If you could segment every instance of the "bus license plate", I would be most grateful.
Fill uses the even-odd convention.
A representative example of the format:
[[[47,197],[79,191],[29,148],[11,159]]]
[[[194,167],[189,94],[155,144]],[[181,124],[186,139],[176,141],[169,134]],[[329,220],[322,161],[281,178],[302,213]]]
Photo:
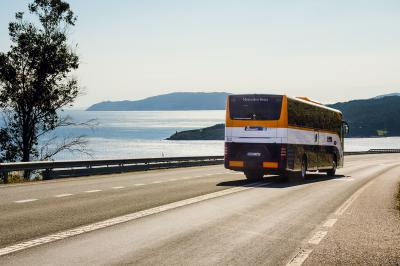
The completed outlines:
[[[260,157],[261,155],[261,153],[257,152],[249,152],[248,151],[247,156],[256,157]]]

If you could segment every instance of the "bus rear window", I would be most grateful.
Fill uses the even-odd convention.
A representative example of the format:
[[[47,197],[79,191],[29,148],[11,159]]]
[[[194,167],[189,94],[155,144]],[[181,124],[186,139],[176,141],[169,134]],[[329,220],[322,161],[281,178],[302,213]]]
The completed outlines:
[[[230,115],[231,119],[238,120],[277,120],[280,118],[282,103],[283,96],[265,95],[231,95],[229,98],[229,107]]]

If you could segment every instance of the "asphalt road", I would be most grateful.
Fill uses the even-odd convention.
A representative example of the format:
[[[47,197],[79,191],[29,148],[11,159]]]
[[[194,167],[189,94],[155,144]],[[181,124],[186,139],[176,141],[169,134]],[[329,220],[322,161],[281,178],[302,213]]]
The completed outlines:
[[[133,173],[85,178],[50,181],[33,184],[0,186],[0,265],[127,265],[301,265],[378,264],[393,265],[400,264],[400,216],[394,208],[394,198],[395,188],[400,180],[400,154],[346,156],[346,166],[338,171],[338,177],[328,178],[324,175],[313,174],[304,182],[278,182],[271,176],[260,182],[252,183],[245,181],[243,175],[226,170],[221,166],[198,167]]]

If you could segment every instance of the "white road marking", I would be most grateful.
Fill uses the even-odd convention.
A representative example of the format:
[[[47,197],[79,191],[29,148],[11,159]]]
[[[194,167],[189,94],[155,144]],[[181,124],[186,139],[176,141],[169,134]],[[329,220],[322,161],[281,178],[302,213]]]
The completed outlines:
[[[314,250],[310,249],[301,249],[296,255],[290,262],[285,265],[288,266],[301,266],[308,257],[312,252]]]
[[[173,182],[171,181],[176,181],[178,179],[172,178],[174,179],[168,179],[168,181]]]
[[[146,184],[140,183],[138,184],[134,184],[134,186],[144,186]]]
[[[313,236],[308,242],[310,244],[318,245],[321,241],[326,235],[329,232],[325,231],[317,231]]]
[[[323,225],[323,227],[333,227],[333,226],[337,221],[337,219],[328,219]]]
[[[59,198],[71,196],[74,194],[66,193],[64,194],[59,194],[54,196],[54,197]]]
[[[36,201],[39,199],[27,199],[23,200],[13,201],[16,203],[24,203]]]
[[[112,187],[112,189],[122,189],[126,187],[123,186],[114,186],[116,187]]]
[[[100,192],[103,190],[90,190],[86,191],[83,192],[87,193],[93,193]]]
[[[334,178],[336,179],[331,179],[337,181],[342,181],[347,182],[356,180],[353,178]]]
[[[161,181],[156,181],[152,182],[152,184],[158,184],[163,182]]]
[[[0,256],[12,253],[33,247],[67,238],[111,226],[134,220],[151,215],[196,203],[243,191],[260,187],[270,184],[272,182],[254,182],[245,187],[237,187],[216,192],[168,204],[137,212],[113,218],[73,229],[50,235],[36,239],[27,241],[6,247],[0,249]]]
[[[186,180],[192,178],[190,177],[183,177],[182,179]]]
[[[362,193],[367,187],[370,183],[368,183],[354,193],[351,197],[347,200],[336,210],[335,214],[340,216],[341,215],[347,210],[350,206]]]

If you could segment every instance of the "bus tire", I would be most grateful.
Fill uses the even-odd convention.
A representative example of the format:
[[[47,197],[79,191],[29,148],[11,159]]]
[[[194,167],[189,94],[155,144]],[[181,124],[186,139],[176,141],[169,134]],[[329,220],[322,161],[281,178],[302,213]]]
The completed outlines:
[[[306,178],[307,172],[307,166],[308,168],[307,161],[307,157],[304,155],[302,159],[301,168],[300,172],[298,173],[298,177],[302,180],[304,180]]]
[[[305,179],[306,178],[307,166],[307,159],[305,155],[304,155],[302,159],[301,166],[301,170],[299,171],[291,172],[289,175],[289,180],[292,181],[301,181]]]
[[[250,171],[244,171],[244,173],[247,179],[250,180],[262,180],[264,175],[265,174],[261,171],[257,171],[253,170],[254,171],[248,170]]]
[[[332,161],[332,168],[327,171],[327,175],[329,176],[333,176],[331,177],[335,176],[336,171],[337,167],[337,162],[336,157],[335,155]]]

